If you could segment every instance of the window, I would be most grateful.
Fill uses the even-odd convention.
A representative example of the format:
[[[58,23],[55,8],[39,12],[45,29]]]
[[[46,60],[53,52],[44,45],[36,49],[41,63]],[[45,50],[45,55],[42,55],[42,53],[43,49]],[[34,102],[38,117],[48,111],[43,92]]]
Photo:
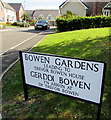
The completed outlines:
[[[111,11],[109,10],[104,10],[103,14],[107,16],[110,16],[111,15]]]

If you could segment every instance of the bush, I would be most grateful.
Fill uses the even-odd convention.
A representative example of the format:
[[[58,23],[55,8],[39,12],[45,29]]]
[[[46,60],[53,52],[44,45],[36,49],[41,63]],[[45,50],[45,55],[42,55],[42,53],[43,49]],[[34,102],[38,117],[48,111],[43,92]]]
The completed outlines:
[[[31,25],[27,22],[28,23],[21,23],[15,22],[11,25],[16,26],[25,27],[29,27]]]
[[[67,11],[66,14],[65,14],[60,17],[65,18],[73,18],[71,17],[75,18],[76,16],[77,15],[71,12],[72,11]]]
[[[36,20],[34,19],[32,19],[27,22],[36,22]]]
[[[76,30],[83,29],[94,28],[107,27],[111,27],[111,17],[103,16],[97,16],[93,17],[76,17],[68,18],[60,17],[56,19],[57,26],[57,30],[60,32],[67,31]]]
[[[31,26],[35,26],[33,25],[37,22],[36,21],[35,19],[31,19],[30,21],[29,19],[29,23]]]
[[[35,25],[35,22],[29,22],[30,25],[33,26]]]
[[[6,22],[7,25],[11,25],[13,23],[9,22]]]
[[[28,23],[19,23],[19,26],[22,27],[29,27],[31,25]]]
[[[11,24],[14,26],[19,26],[19,23],[15,22]]]

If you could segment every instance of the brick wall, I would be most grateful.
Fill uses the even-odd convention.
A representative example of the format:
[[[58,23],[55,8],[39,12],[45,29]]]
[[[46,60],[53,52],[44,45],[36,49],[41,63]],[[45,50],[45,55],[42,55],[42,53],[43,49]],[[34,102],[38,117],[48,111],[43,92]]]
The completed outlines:
[[[96,14],[94,15],[102,15],[102,13],[103,15],[102,10],[107,3],[105,2],[97,2],[96,5]]]
[[[98,15],[102,15],[102,13],[103,15],[102,10],[104,7],[108,2],[107,2],[104,0],[99,0],[99,2],[96,1],[98,0],[93,0],[93,2],[89,2],[88,0],[84,0],[85,4],[89,7],[87,11],[87,15],[89,16],[92,15],[93,16]],[[109,1],[110,1],[111,0],[109,0]]]

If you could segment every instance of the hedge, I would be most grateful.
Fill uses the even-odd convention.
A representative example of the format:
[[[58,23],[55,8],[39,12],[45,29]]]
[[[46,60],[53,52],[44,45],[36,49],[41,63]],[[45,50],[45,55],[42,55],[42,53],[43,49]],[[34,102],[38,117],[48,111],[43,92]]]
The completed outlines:
[[[111,15],[110,17],[104,16],[96,16],[94,17],[82,17],[68,18],[64,18],[60,17],[56,19],[57,26],[57,30],[60,32],[69,31],[83,29],[94,28],[107,27],[111,27]]]

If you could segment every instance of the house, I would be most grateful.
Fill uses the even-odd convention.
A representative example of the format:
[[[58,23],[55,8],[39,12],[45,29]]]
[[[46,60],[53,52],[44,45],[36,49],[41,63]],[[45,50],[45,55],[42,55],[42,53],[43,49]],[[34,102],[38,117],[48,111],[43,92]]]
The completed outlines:
[[[86,5],[80,0],[66,0],[66,1],[62,3],[59,7],[60,13],[62,15],[66,14],[67,11],[70,11],[78,16],[86,16],[86,10],[88,9]]]
[[[0,22],[4,22],[4,18],[5,20],[4,16],[5,18],[4,7],[3,2],[0,0]]]
[[[51,9],[53,10],[45,9],[47,10],[43,9],[37,9],[39,10],[35,10],[33,13],[33,19],[39,20],[40,19],[44,19],[49,21],[52,26],[54,26],[56,23],[56,17],[60,16],[59,15],[59,10],[57,10]]]
[[[107,16],[111,16],[111,1],[107,3],[102,9],[102,14]]]
[[[16,12],[10,5],[5,2],[1,2],[3,3],[4,11],[4,22],[12,22],[10,23],[16,22]]]
[[[22,3],[8,3],[14,10],[15,8],[16,13],[16,17],[17,21],[22,21],[22,20],[24,13],[24,9],[22,5]]]
[[[111,14],[111,4],[110,0],[84,0],[84,2],[88,7],[87,12],[87,16],[91,16],[102,15],[110,16]]]
[[[31,20],[32,18],[33,20],[33,16],[34,10],[25,10],[25,13],[29,15]]]

